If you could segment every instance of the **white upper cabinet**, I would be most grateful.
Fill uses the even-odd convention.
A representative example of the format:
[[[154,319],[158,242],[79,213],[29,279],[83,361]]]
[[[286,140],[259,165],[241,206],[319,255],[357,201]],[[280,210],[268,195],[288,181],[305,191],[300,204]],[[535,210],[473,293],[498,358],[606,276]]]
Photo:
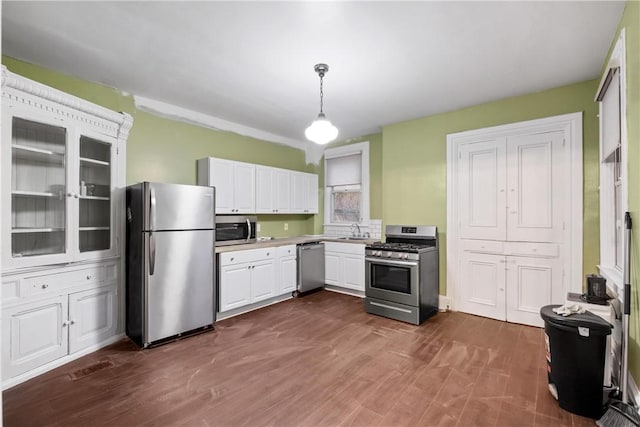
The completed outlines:
[[[288,170],[258,165],[256,168],[256,213],[286,213],[290,212],[290,171]]]
[[[506,198],[505,192],[506,184],[506,167],[504,138],[495,139],[462,145],[459,150],[459,168],[460,208],[459,213],[461,238],[468,238],[494,240],[504,240],[506,236],[506,216],[505,212]]]
[[[318,213],[318,175],[291,171],[291,212],[296,213]]]
[[[198,185],[213,186],[216,188],[216,213],[220,214],[239,213],[255,213],[255,177],[256,169],[255,165],[251,164],[216,158],[205,158],[198,160]]]
[[[216,214],[248,213],[273,214],[288,214],[295,213],[314,214],[318,212],[318,175],[284,169],[215,158],[204,158],[198,160],[198,185],[216,186]]]
[[[545,132],[528,134],[461,144],[458,152],[459,172],[459,205],[460,237],[468,239],[501,240],[550,243],[562,241],[564,200],[568,195],[564,193],[566,187],[564,170],[563,132]]]
[[[564,171],[566,163],[563,157],[563,132],[547,132],[510,137],[507,143],[508,174],[507,223],[507,239],[513,241],[544,242],[562,242],[563,219],[562,217],[564,200],[569,198],[566,189]]]
[[[131,116],[111,111],[11,73],[7,72],[2,94],[2,209],[2,252],[5,269],[71,262],[81,260],[118,256],[123,201],[125,141],[132,122]]]

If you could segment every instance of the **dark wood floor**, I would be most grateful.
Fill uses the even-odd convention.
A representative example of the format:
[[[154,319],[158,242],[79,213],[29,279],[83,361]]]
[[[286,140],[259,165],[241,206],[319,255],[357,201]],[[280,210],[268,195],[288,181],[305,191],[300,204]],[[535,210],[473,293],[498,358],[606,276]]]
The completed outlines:
[[[3,395],[5,427],[50,425],[71,426],[136,426],[141,425],[174,426],[567,426],[594,426],[594,421],[573,415],[559,408],[547,389],[542,330],[458,313],[440,313],[419,327],[366,314],[359,298],[324,291],[219,322],[216,330],[143,352],[125,340],[8,390]]]

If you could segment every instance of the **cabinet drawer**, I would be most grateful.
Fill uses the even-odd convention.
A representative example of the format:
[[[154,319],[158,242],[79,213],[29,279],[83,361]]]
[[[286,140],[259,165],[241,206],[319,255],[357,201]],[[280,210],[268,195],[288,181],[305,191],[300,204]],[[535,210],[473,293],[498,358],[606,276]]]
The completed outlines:
[[[283,246],[277,247],[277,255],[279,258],[292,256],[296,256],[297,252],[296,251],[296,245],[285,245],[287,246]]]
[[[533,243],[511,242],[505,242],[505,255],[541,257],[558,257],[560,254],[560,247],[556,244]]]
[[[504,253],[504,242],[493,241],[479,240],[462,240],[462,247],[464,251],[471,252],[489,253],[502,254]]]
[[[68,287],[85,283],[96,283],[105,280],[106,272],[108,266],[100,265],[76,270],[59,273],[35,276],[25,278],[22,282],[22,296],[32,296],[61,289]],[[110,273],[114,269],[109,269]]]
[[[346,254],[363,255],[364,257],[365,249],[365,245],[360,243],[352,243],[330,242],[324,242],[325,248],[325,252],[334,252]]]
[[[240,264],[275,258],[276,254],[278,248],[274,247],[264,248],[240,251],[220,253],[220,265],[223,266]]]

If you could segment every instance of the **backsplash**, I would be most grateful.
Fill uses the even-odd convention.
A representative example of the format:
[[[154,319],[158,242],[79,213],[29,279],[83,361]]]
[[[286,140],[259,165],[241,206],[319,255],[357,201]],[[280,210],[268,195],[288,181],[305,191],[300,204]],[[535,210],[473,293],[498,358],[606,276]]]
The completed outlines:
[[[368,233],[372,239],[382,239],[382,220],[378,219],[373,219],[369,221],[368,225],[363,224],[359,224],[361,234]],[[330,235],[341,236],[350,236],[357,231],[355,226],[347,225],[324,225],[324,234]]]

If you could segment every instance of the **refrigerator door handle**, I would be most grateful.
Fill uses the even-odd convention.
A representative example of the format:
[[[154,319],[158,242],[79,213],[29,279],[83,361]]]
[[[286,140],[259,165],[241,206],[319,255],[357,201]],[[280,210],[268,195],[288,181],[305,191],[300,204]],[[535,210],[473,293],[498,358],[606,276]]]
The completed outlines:
[[[155,230],[156,228],[156,199],[155,190],[153,186],[150,186],[150,219],[151,223],[150,226],[150,230]]]
[[[154,275],[155,269],[156,253],[156,249],[155,240],[153,234],[153,232],[150,232],[149,235],[150,249],[149,270],[149,275]]]
[[[247,227],[248,225],[247,241],[248,243],[252,238],[252,230],[251,223],[249,219],[246,219]]]

